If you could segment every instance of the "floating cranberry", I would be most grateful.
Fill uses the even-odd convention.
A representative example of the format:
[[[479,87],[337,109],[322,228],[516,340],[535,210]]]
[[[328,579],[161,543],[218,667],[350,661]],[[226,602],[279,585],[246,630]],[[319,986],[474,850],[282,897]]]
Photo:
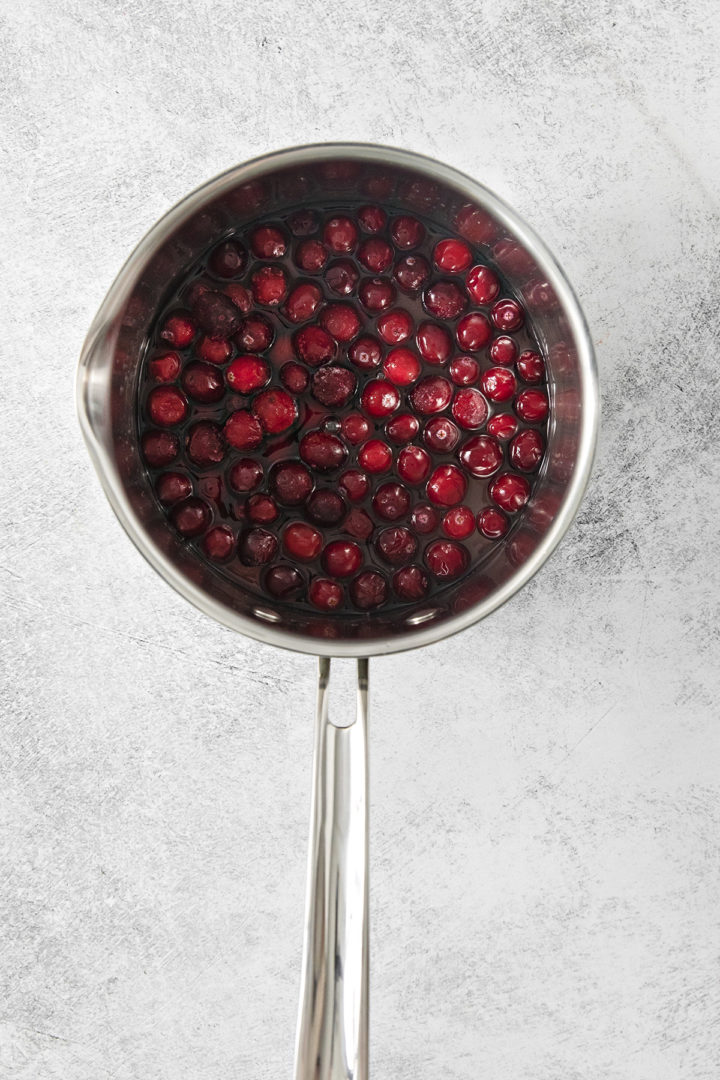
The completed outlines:
[[[238,554],[241,562],[247,566],[258,566],[269,562],[275,557],[278,547],[277,539],[273,534],[262,528],[254,527],[243,532],[239,538],[238,547]]]
[[[262,259],[280,258],[285,255],[287,247],[286,238],[281,230],[272,226],[262,226],[254,230],[250,238],[250,245],[256,257]]]
[[[354,365],[362,370],[369,370],[380,365],[382,358],[382,349],[380,343],[374,338],[370,336],[361,336],[349,347],[348,354],[350,360]]]
[[[462,318],[458,324],[456,334],[458,343],[461,348],[471,352],[479,351],[489,342],[492,336],[492,329],[489,321],[484,315],[478,312],[472,312]]]
[[[319,556],[322,549],[322,534],[316,529],[304,522],[293,522],[286,527],[283,534],[283,547],[287,554],[302,561],[311,561]]]
[[[158,382],[166,383],[173,382],[177,377],[180,371],[181,365],[181,356],[176,352],[168,352],[154,356],[149,362],[148,367],[151,378]]]
[[[421,447],[410,445],[400,451],[397,461],[397,470],[400,477],[410,484],[418,484],[423,482],[429,474],[432,462],[429,454]]]
[[[211,465],[220,463],[224,459],[225,449],[221,432],[218,426],[210,421],[200,421],[190,428],[187,441],[187,455],[193,463],[201,467],[207,467]]]
[[[188,497],[192,494],[192,481],[186,475],[175,472],[168,472],[160,476],[156,484],[156,493],[160,502],[166,505],[170,505]]]
[[[540,354],[532,350],[526,350],[518,356],[517,365],[516,364],[518,373],[524,382],[532,384],[542,382],[545,374],[545,367],[544,362]]]
[[[263,467],[258,461],[248,458],[243,458],[233,464],[228,475],[229,486],[235,491],[241,493],[251,492],[260,485],[263,478]]]
[[[448,273],[460,273],[468,269],[472,261],[472,254],[470,248],[462,241],[454,239],[445,239],[436,244],[433,254],[434,263],[437,268]]]
[[[318,489],[311,493],[306,502],[306,511],[311,520],[321,525],[334,525],[339,523],[345,515],[346,507],[342,498],[337,492],[327,489]]]
[[[325,571],[333,577],[338,578],[349,577],[359,569],[363,561],[362,551],[358,545],[351,541],[337,540],[326,545],[322,555],[322,564]]]
[[[177,312],[170,315],[165,321],[159,334],[160,338],[174,348],[183,349],[190,345],[197,331],[196,323],[187,313]]]
[[[205,333],[214,338],[227,339],[237,332],[243,322],[241,313],[228,297],[219,292],[207,292],[200,296],[194,305],[193,311],[198,324]]]
[[[545,392],[535,389],[526,389],[517,395],[514,404],[515,409],[520,418],[530,423],[537,423],[546,419],[549,409],[548,400]]]
[[[226,526],[219,525],[209,530],[203,538],[202,545],[205,555],[213,561],[224,561],[232,555],[235,545],[235,538],[232,531]]]
[[[530,494],[530,485],[526,478],[512,473],[502,473],[490,484],[489,494],[493,501],[502,509],[508,512],[515,512],[521,509],[528,501]]]
[[[266,494],[257,494],[250,497],[246,502],[245,507],[248,518],[253,522],[257,524],[269,524],[276,520],[279,515],[279,511],[274,499]]]
[[[356,539],[367,541],[374,531],[374,524],[371,518],[363,509],[353,508],[347,516],[343,527],[343,531]]]
[[[467,482],[462,472],[455,465],[440,465],[435,468],[427,484],[427,492],[429,500],[437,505],[452,506],[463,501],[467,488]]]
[[[504,440],[512,437],[516,432],[518,427],[518,423],[515,417],[509,414],[498,414],[490,419],[487,424],[487,430],[489,434],[494,436],[499,439]]]
[[[330,361],[335,353],[336,346],[330,334],[325,330],[316,326],[309,326],[301,329],[294,335],[294,348],[299,358],[312,367],[318,367]]]
[[[460,432],[456,424],[448,418],[442,417],[434,417],[427,421],[423,433],[423,438],[427,446],[432,450],[438,453],[450,453],[455,449],[460,439]]]
[[[380,474],[388,471],[392,464],[393,456],[390,447],[380,440],[370,439],[362,446],[358,454],[358,460],[361,466],[369,472],[376,474]]]
[[[182,385],[188,396],[201,403],[210,403],[218,401],[223,397],[225,390],[222,375],[215,366],[201,362],[196,362],[188,365],[183,373],[182,380]]]
[[[411,498],[408,491],[403,485],[391,482],[380,484],[373,499],[373,508],[378,517],[390,521],[394,521],[406,515],[410,507]]]
[[[322,610],[335,610],[343,605],[343,591],[341,586],[335,582],[324,578],[315,578],[310,584],[308,592],[308,599],[312,605]]]
[[[416,601],[421,599],[426,595],[429,585],[427,576],[421,567],[416,565],[402,567],[392,577],[392,586],[395,593],[401,600],[410,601]]]
[[[398,249],[409,250],[418,246],[422,243],[425,235],[425,229],[421,222],[415,218],[407,215],[402,215],[392,220],[390,231],[393,242]]]
[[[266,385],[270,379],[270,368],[266,361],[254,355],[246,355],[237,358],[231,363],[226,372],[226,380],[229,387],[238,393],[246,395],[250,394]]]
[[[498,470],[503,460],[503,451],[496,439],[488,435],[480,435],[469,438],[463,445],[458,455],[459,459],[466,469],[475,477],[483,477],[490,476]]]
[[[187,401],[182,392],[174,387],[167,387],[163,386],[152,390],[148,398],[147,407],[148,414],[153,423],[161,427],[170,427],[181,423],[187,415],[188,409]]]
[[[445,320],[453,319],[460,315],[467,306],[467,297],[463,290],[453,281],[441,280],[429,286],[424,290],[423,297],[425,306],[429,313],[437,318]]]
[[[482,306],[489,305],[497,297],[500,287],[500,282],[495,272],[485,265],[475,265],[468,273],[465,280],[467,290],[474,303]]]
[[[419,422],[417,418],[409,413],[403,413],[389,420],[385,427],[385,431],[388,437],[396,444],[404,444],[411,441],[417,434],[419,429]]]
[[[397,386],[408,386],[417,380],[421,372],[421,364],[417,356],[410,349],[399,347],[390,351],[384,362],[383,371],[386,377]]]
[[[470,385],[476,382],[480,373],[480,367],[478,363],[474,358],[467,356],[461,356],[454,359],[451,364],[449,369],[451,378],[456,385],[465,386]]]
[[[483,373],[481,383],[483,391],[489,399],[495,402],[503,402],[511,399],[515,393],[517,386],[514,374],[507,367],[493,367]]]
[[[488,539],[499,539],[507,533],[509,526],[509,522],[506,516],[499,510],[492,507],[488,507],[481,511],[477,517],[477,527],[479,532]]]
[[[299,449],[300,455],[305,462],[312,467],[322,471],[330,471],[339,467],[343,464],[347,453],[345,446],[338,437],[330,433],[318,430],[314,430],[305,434],[301,439]]]
[[[255,449],[262,443],[263,433],[260,421],[247,410],[237,410],[230,415],[223,429],[225,438],[230,445],[237,449]]]
[[[452,539],[459,540],[465,539],[471,535],[475,530],[475,517],[471,509],[466,506],[458,506],[448,511],[444,516],[442,522],[442,528],[444,533]]]
[[[478,390],[471,388],[464,388],[457,391],[452,404],[452,414],[454,418],[461,427],[470,430],[477,429],[485,423],[488,415],[488,408],[486,400]]]
[[[396,411],[400,403],[400,396],[395,386],[389,381],[382,379],[374,379],[367,383],[362,393],[361,401],[362,407],[367,414],[376,419],[384,418]]]
[[[291,360],[280,368],[280,380],[288,391],[294,394],[299,394],[304,392],[307,388],[309,384],[309,373],[302,365]]]
[[[381,606],[387,599],[388,588],[386,580],[378,571],[368,570],[359,574],[351,583],[349,589],[351,599],[355,606],[362,610],[373,610]]]
[[[314,374],[312,380],[312,394],[322,404],[329,408],[338,408],[347,404],[354,395],[357,381],[355,376],[349,369],[334,365],[330,365],[318,369]]]
[[[286,430],[295,422],[297,415],[297,407],[293,398],[285,390],[272,388],[259,393],[253,402],[252,411],[259,420],[264,431],[270,434],[277,434]]]
[[[353,445],[358,445],[366,439],[370,430],[370,426],[367,420],[359,413],[350,413],[341,420],[341,432],[346,441]]]
[[[391,345],[397,345],[409,338],[414,331],[414,322],[409,313],[402,309],[395,309],[384,314],[378,319],[377,326],[378,333],[382,340]]]
[[[178,504],[172,509],[171,519],[176,529],[185,537],[192,537],[197,536],[204,532],[210,521],[210,510],[206,503],[197,498],[189,498]]]
[[[425,416],[441,412],[449,405],[452,397],[452,387],[448,380],[440,376],[426,376],[413,389],[410,394],[410,399],[415,412]]]
[[[539,432],[533,429],[526,429],[518,434],[513,440],[509,448],[509,456],[511,464],[516,468],[524,472],[531,472],[535,470],[542,459],[545,447],[544,441]]]
[[[491,310],[491,317],[493,322],[498,329],[505,332],[513,331],[518,329],[523,325],[524,319],[524,313],[522,308],[518,302],[512,299],[507,298],[496,301]]]
[[[144,433],[141,443],[142,452],[146,462],[152,468],[160,468],[172,463],[177,457],[179,453],[179,442],[175,435],[166,431],[150,431]]]
[[[289,320],[294,323],[300,323],[313,317],[323,301],[323,295],[318,286],[312,283],[304,282],[295,287],[290,293],[285,304],[285,312]]]
[[[234,339],[239,348],[247,352],[258,353],[267,350],[273,341],[274,334],[272,326],[267,319],[259,315],[254,315],[244,318]]]
[[[223,364],[230,358],[232,351],[232,347],[229,342],[221,339],[216,339],[206,336],[201,338],[196,346],[195,351],[199,358],[207,362],[219,365]]]
[[[370,233],[381,233],[387,224],[387,215],[381,206],[361,206],[357,213],[357,218],[361,228]]]
[[[344,343],[350,341],[358,333],[361,323],[355,308],[348,304],[340,303],[327,304],[321,313],[320,320],[323,327],[336,341]]]
[[[493,339],[490,346],[490,357],[494,364],[509,365],[513,363],[518,353],[517,345],[512,338],[505,336],[500,336]]]
[[[415,506],[410,517],[410,523],[412,527],[418,534],[423,535],[429,534],[437,528],[438,522],[438,515],[434,508],[428,504],[420,504]]]
[[[422,255],[407,255],[398,260],[395,265],[393,274],[398,285],[405,291],[412,294],[419,292],[426,284],[430,277],[431,269],[427,260]]]
[[[360,285],[358,292],[359,299],[368,312],[375,314],[388,309],[395,302],[397,294],[394,286],[387,279],[374,277],[375,278],[364,278]]]
[[[428,363],[440,365],[444,364],[449,360],[453,346],[452,339],[447,329],[435,323],[425,322],[418,327],[416,339],[418,348],[422,356]]]
[[[325,272],[325,279],[330,290],[338,295],[346,296],[351,294],[357,285],[359,278],[359,272],[352,261],[345,259],[340,259],[332,263]]]
[[[223,287],[223,292],[232,302],[242,314],[247,314],[251,309],[253,305],[253,298],[251,292],[244,286],[236,282],[231,282]]]
[[[284,272],[281,267],[267,266],[261,268],[252,275],[252,290],[256,302],[265,306],[276,306],[284,299],[287,293],[287,280]]]
[[[302,209],[293,213],[287,220],[287,225],[294,236],[307,236],[317,231],[319,224],[317,214],[312,209]]]
[[[270,470],[270,489],[278,502],[286,506],[298,506],[305,501],[313,488],[313,479],[309,469],[299,461],[280,461]]]
[[[379,535],[376,541],[376,545],[379,553],[384,560],[392,565],[398,565],[411,562],[417,552],[417,541],[410,531],[403,527],[391,527],[383,530]]]
[[[227,279],[240,276],[244,270],[247,262],[247,254],[244,248],[233,240],[228,240],[217,245],[213,250],[208,262],[208,267],[215,276]]]
[[[363,500],[367,496],[369,489],[369,481],[366,475],[358,469],[349,469],[339,477],[339,485],[352,502],[358,502]]]
[[[460,544],[452,540],[437,540],[429,544],[425,551],[425,560],[429,569],[434,576],[442,580],[452,580],[460,576],[467,568],[469,561],[469,555],[466,549]]]
[[[349,217],[337,216],[327,222],[324,229],[323,238],[328,247],[333,251],[339,253],[350,253],[355,247],[358,240],[358,231],[356,225]]]
[[[304,590],[304,583],[302,575],[296,568],[286,564],[279,564],[268,568],[264,578],[264,585],[266,589],[273,597],[287,601],[300,599]]]
[[[319,239],[308,239],[299,244],[295,253],[295,262],[298,267],[306,272],[312,273],[320,271],[326,263],[329,256],[329,252],[326,246]]]
[[[384,273],[390,266],[393,259],[393,249],[386,241],[378,237],[373,237],[362,241],[357,254],[358,261],[369,271],[374,274]]]

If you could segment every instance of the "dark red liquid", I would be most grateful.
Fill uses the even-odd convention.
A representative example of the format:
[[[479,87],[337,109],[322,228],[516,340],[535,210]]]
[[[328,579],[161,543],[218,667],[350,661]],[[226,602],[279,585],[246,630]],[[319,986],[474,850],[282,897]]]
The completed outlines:
[[[141,371],[138,392],[139,436],[151,486],[175,530],[217,574],[274,600],[332,611],[369,611],[420,601],[475,568],[522,515],[545,451],[548,408],[543,362],[520,303],[507,292],[501,277],[468,243],[406,213],[357,204],[330,208],[301,208],[230,234],[189,271],[155,321]]]

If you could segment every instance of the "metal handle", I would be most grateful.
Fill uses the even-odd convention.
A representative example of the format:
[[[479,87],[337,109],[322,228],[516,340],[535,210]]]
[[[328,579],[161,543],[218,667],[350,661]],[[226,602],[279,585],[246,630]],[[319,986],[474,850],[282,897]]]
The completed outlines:
[[[328,694],[330,658],[320,658],[303,964],[295,1060],[295,1080],[368,1080],[368,806],[367,735],[368,659],[358,659],[357,717],[350,727],[337,727],[329,718]]]

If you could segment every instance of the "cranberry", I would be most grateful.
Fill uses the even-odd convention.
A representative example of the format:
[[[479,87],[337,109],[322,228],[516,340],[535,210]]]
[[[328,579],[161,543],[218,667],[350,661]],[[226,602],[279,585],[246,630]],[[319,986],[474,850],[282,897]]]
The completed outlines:
[[[362,370],[369,370],[376,367],[381,363],[382,357],[382,349],[380,344],[375,338],[368,336],[361,336],[349,347],[348,354],[350,360],[354,365]]]
[[[192,482],[186,475],[175,472],[168,472],[160,476],[156,485],[156,493],[159,499],[163,504],[170,505],[188,497],[192,494]]]
[[[223,460],[225,452],[221,431],[212,421],[200,421],[190,428],[187,441],[187,453],[192,462],[201,467],[206,467],[217,464]]]
[[[546,418],[549,410],[548,399],[544,392],[536,389],[526,389],[516,396],[514,407],[520,418],[530,423],[542,422]]]
[[[462,241],[455,239],[445,239],[436,244],[433,254],[434,263],[437,268],[448,273],[460,273],[468,269],[472,261],[472,254],[470,248]]]
[[[226,372],[226,380],[229,387],[236,392],[245,395],[250,394],[266,385],[270,379],[270,368],[266,361],[254,355],[245,355],[237,358],[229,366]]]
[[[240,276],[245,268],[247,261],[247,253],[243,247],[234,241],[228,240],[217,245],[213,250],[208,262],[209,269],[215,276],[226,279]]]
[[[159,335],[162,340],[167,342],[171,347],[182,349],[190,345],[195,335],[197,327],[194,321],[186,312],[176,312],[168,317],[165,321]]]
[[[469,473],[477,477],[485,477],[494,474],[503,462],[503,451],[496,439],[487,435],[480,435],[469,438],[463,445],[458,455],[459,459]]]
[[[236,282],[231,282],[224,286],[222,291],[232,302],[242,314],[247,314],[251,309],[253,305],[253,297],[249,290],[244,286]]]
[[[429,474],[431,466],[431,459],[429,454],[420,447],[409,445],[399,452],[397,463],[397,470],[402,479],[411,484],[418,484],[423,482]]]
[[[264,585],[266,589],[273,597],[287,601],[300,599],[304,588],[304,582],[301,574],[296,568],[285,564],[280,564],[269,568],[264,577]]]
[[[489,244],[495,237],[497,229],[494,219],[488,212],[471,204],[466,204],[458,213],[455,224],[458,232],[466,239],[474,244]]]
[[[389,420],[385,427],[385,431],[388,437],[393,442],[397,444],[403,444],[409,442],[417,435],[419,428],[419,422],[416,417],[409,413],[403,413]]]
[[[442,522],[442,528],[445,534],[452,539],[459,540],[465,539],[471,535],[475,529],[475,516],[468,506],[458,506],[448,511],[444,516]]]
[[[228,480],[231,488],[236,492],[243,493],[252,491],[259,486],[263,477],[263,469],[261,464],[253,459],[243,458],[232,465],[228,475]]]
[[[373,521],[370,517],[364,510],[357,508],[353,508],[348,515],[344,524],[343,531],[356,539],[367,541],[372,534],[374,527]]]
[[[461,575],[467,567],[469,560],[468,552],[462,545],[452,540],[438,540],[429,544],[425,552],[425,560],[428,567],[435,576],[444,580],[451,580]]]
[[[482,306],[490,304],[497,297],[500,287],[500,283],[496,274],[488,266],[476,265],[468,272],[465,282],[467,290],[472,300],[477,304]]]
[[[378,319],[377,326],[378,333],[382,340],[391,345],[397,345],[409,338],[414,331],[414,322],[409,313],[402,309],[395,309],[384,314]]]
[[[488,507],[480,512],[477,517],[477,527],[479,532],[488,539],[498,539],[505,535],[509,527],[509,522],[506,516],[499,510],[492,507]]]
[[[402,215],[392,220],[390,232],[393,242],[398,249],[407,250],[417,247],[422,243],[425,235],[425,229],[421,222],[415,218],[407,215]]]
[[[189,498],[176,505],[172,511],[171,518],[176,529],[185,537],[192,537],[197,536],[204,532],[210,520],[210,511],[206,503],[197,498]]]
[[[152,468],[157,468],[165,466],[173,462],[179,454],[179,444],[175,435],[166,431],[150,431],[144,433],[141,443],[142,452],[146,462]]]
[[[415,354],[407,348],[400,347],[390,351],[384,363],[383,371],[386,377],[397,386],[407,386],[416,381],[421,372],[421,363]]]
[[[272,226],[262,226],[254,230],[250,238],[250,245],[256,257],[262,259],[281,258],[286,252],[287,246],[285,236],[281,230]]]
[[[300,455],[305,462],[312,467],[322,471],[329,471],[339,467],[343,464],[347,451],[341,440],[336,436],[330,433],[318,430],[313,430],[305,434],[301,439],[299,449]]]
[[[328,543],[322,554],[322,565],[327,573],[336,578],[349,577],[359,569],[363,561],[362,552],[358,545],[350,541],[339,540]]]
[[[213,292],[207,292],[200,296],[194,305],[193,311],[199,325],[205,333],[214,338],[226,339],[232,336],[240,328],[242,321],[241,313],[228,297],[221,293]]]
[[[350,253],[355,247],[358,240],[358,231],[354,222],[349,217],[340,216],[330,219],[325,226],[323,236],[325,242],[332,251],[340,253]]]
[[[327,269],[324,276],[330,290],[339,295],[345,296],[351,294],[357,285],[359,278],[359,273],[353,262],[345,259],[334,261]]]
[[[267,319],[259,315],[252,315],[242,320],[240,327],[234,339],[239,348],[247,352],[259,353],[268,349],[273,340],[274,334],[272,326]]]
[[[225,363],[230,357],[232,351],[232,347],[229,342],[221,339],[215,339],[207,336],[200,339],[195,350],[198,356],[204,361],[218,365]]]
[[[398,285],[405,291],[409,293],[417,293],[425,286],[430,277],[431,271],[430,265],[422,255],[407,255],[398,260],[395,265],[393,273]]]
[[[306,272],[316,272],[320,271],[327,261],[329,254],[327,247],[318,239],[308,239],[299,244],[295,253],[295,261],[298,267]]]
[[[375,277],[363,279],[358,292],[359,299],[363,305],[372,314],[387,310],[396,300],[396,291],[393,285],[385,279]]]
[[[366,413],[372,417],[378,419],[391,415],[398,407],[400,403],[400,396],[395,386],[386,380],[382,379],[374,379],[367,383],[362,393],[361,404]]]
[[[409,492],[403,485],[391,482],[380,484],[373,499],[373,508],[377,516],[385,520],[394,521],[406,515],[410,507],[411,498]]]
[[[287,280],[284,272],[281,267],[264,266],[252,275],[252,290],[256,302],[265,306],[276,306],[285,298],[287,291]]]
[[[512,338],[505,336],[499,336],[492,340],[490,347],[490,357],[494,364],[511,365],[517,356],[517,346]]]
[[[230,445],[237,449],[255,449],[262,443],[263,433],[260,421],[247,410],[239,410],[232,413],[226,422],[223,430],[225,438]]]
[[[294,236],[307,236],[317,231],[319,225],[317,215],[312,209],[302,209],[293,213],[287,220],[288,227]]]
[[[279,511],[273,498],[265,494],[258,494],[250,497],[245,505],[248,518],[253,522],[259,524],[268,524],[276,520],[279,515]]]
[[[285,391],[281,389],[271,388],[260,393],[254,400],[252,408],[264,431],[270,434],[278,434],[288,429],[294,423],[297,416],[297,407],[294,399]]]
[[[369,490],[369,482],[367,476],[362,472],[356,469],[349,469],[339,478],[339,485],[352,502],[362,501],[366,496]]]
[[[258,566],[271,561],[276,555],[278,544],[276,537],[265,529],[253,527],[243,532],[239,538],[238,551],[240,561],[246,566]]]
[[[173,382],[177,377],[180,371],[181,365],[181,360],[180,355],[176,352],[168,352],[153,357],[149,362],[148,367],[150,376],[156,381],[164,383]]]
[[[323,295],[319,287],[312,283],[303,282],[293,289],[287,299],[285,306],[285,314],[292,323],[300,323],[313,317],[323,300]]]
[[[429,584],[427,576],[421,567],[416,565],[412,565],[400,568],[394,575],[392,581],[392,587],[398,597],[403,600],[410,601],[419,600],[423,598],[427,592]]]
[[[333,365],[319,368],[314,374],[312,380],[312,394],[322,404],[329,408],[341,407],[347,404],[354,395],[357,381],[355,376],[349,369]]]
[[[450,366],[450,375],[453,381],[456,385],[465,386],[470,385],[476,382],[480,373],[480,367],[478,363],[474,358],[467,356],[461,356],[454,359]]]
[[[457,391],[452,404],[452,413],[454,418],[461,427],[470,430],[480,428],[485,422],[488,415],[488,408],[486,400],[478,390],[471,388],[464,388]]]
[[[362,241],[356,257],[362,265],[373,274],[381,274],[389,268],[393,259],[393,249],[386,241],[378,237],[373,237]]]
[[[487,424],[487,430],[489,434],[499,439],[504,440],[510,438],[516,433],[518,426],[517,420],[511,414],[499,414],[492,417]]]
[[[439,453],[450,453],[455,449],[460,439],[460,432],[456,424],[448,418],[442,417],[434,417],[426,423],[423,433],[425,444],[432,450]]]
[[[327,304],[321,313],[320,320],[323,327],[336,341],[344,343],[350,341],[358,332],[360,328],[360,319],[354,307],[348,304],[340,303]]]
[[[508,512],[515,512],[521,509],[528,501],[530,494],[530,484],[524,477],[511,473],[502,473],[490,484],[489,491],[490,497],[500,508]]]
[[[532,350],[527,350],[520,354],[517,361],[517,369],[518,373],[524,382],[534,384],[542,381],[545,374],[545,366],[542,357],[536,352]]]
[[[232,555],[235,544],[235,539],[231,530],[226,526],[221,525],[211,529],[207,532],[202,542],[202,547],[207,557],[214,561],[223,561],[227,559]]]
[[[381,207],[373,205],[368,205],[360,208],[357,213],[357,218],[360,225],[366,232],[373,234],[377,233],[383,230],[387,222],[387,216],[385,212]]]
[[[222,377],[215,366],[201,362],[189,364],[183,373],[182,380],[183,388],[190,397],[199,402],[204,403],[216,402],[223,397],[225,389]]]
[[[325,330],[316,326],[308,326],[300,330],[295,334],[294,341],[295,350],[299,358],[312,367],[318,367],[332,359],[334,355],[336,346],[330,334]]]
[[[499,330],[507,332],[517,330],[523,325],[524,319],[524,313],[522,308],[518,302],[512,299],[506,298],[497,301],[493,306],[491,312],[492,321]]]
[[[447,379],[439,376],[426,376],[413,389],[410,395],[410,399],[415,412],[424,415],[429,415],[443,411],[448,405],[452,397],[452,388]]]
[[[516,390],[516,378],[508,368],[496,367],[483,372],[481,383],[483,390],[489,399],[496,402],[508,401],[512,398]]]
[[[456,334],[458,343],[462,349],[472,352],[482,349],[490,340],[492,336],[492,329],[489,321],[484,315],[478,312],[472,312],[461,319],[457,327]]]
[[[299,461],[281,461],[272,467],[270,474],[270,487],[278,502],[286,506],[299,506],[308,496],[313,488],[313,479],[310,471]]]
[[[463,290],[453,281],[441,280],[429,286],[424,290],[423,297],[425,306],[429,313],[437,318],[445,320],[454,319],[464,311],[467,305],[467,297]]]
[[[437,528],[438,522],[438,516],[433,507],[428,504],[420,504],[415,506],[410,517],[410,522],[413,528],[418,534],[423,535],[431,533]]]
[[[440,465],[435,468],[427,484],[427,493],[430,501],[438,505],[451,506],[461,502],[465,495],[467,488],[467,482],[460,469],[453,465]]]
[[[308,598],[311,604],[322,610],[334,610],[342,606],[343,598],[343,591],[340,585],[330,580],[323,578],[315,578],[311,583],[308,592]]]
[[[358,460],[361,466],[369,472],[376,474],[387,472],[391,468],[393,457],[392,452],[389,446],[380,440],[372,439],[363,444],[358,454]]]
[[[513,440],[509,448],[509,456],[511,464],[516,468],[524,472],[531,472],[535,470],[542,459],[545,446],[544,441],[540,433],[533,429],[526,429],[518,434]]]
[[[437,324],[429,322],[424,322],[419,326],[416,337],[418,349],[423,357],[428,363],[440,365],[444,364],[449,360],[452,350],[452,340],[448,331],[443,327]]]
[[[367,420],[359,413],[350,413],[341,420],[341,432],[346,441],[353,445],[358,445],[366,439],[370,430],[370,426]]]
[[[287,554],[302,561],[311,561],[319,556],[322,549],[322,534],[316,529],[304,522],[293,522],[286,527],[283,534],[283,547]]]
[[[410,531],[403,527],[391,527],[383,530],[377,538],[376,545],[379,553],[384,560],[392,565],[396,565],[411,562],[417,552],[417,541]]]
[[[326,489],[320,489],[314,491],[308,498],[306,502],[306,510],[310,518],[319,525],[334,525],[339,523],[345,515],[346,509],[345,504],[341,496],[336,492]]]
[[[351,582],[349,590],[352,601],[356,607],[362,610],[372,610],[382,605],[387,599],[388,588],[386,580],[378,571],[368,570],[361,573]]]
[[[292,393],[297,394],[303,393],[307,388],[309,384],[309,375],[307,371],[301,364],[292,361],[283,365],[280,371],[280,378],[286,389]]]

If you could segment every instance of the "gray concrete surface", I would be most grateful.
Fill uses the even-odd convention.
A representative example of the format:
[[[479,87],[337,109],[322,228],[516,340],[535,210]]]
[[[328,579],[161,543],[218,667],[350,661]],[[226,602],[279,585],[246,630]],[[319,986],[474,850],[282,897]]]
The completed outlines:
[[[720,15],[713,1],[564,0],[365,4],[2,0],[2,522],[3,721],[0,730],[0,1077],[4,1080],[271,1080],[290,1075],[300,952],[314,683],[313,661],[269,650],[210,624],[154,577],[112,518],[81,442],[71,400],[75,362],[89,322],[123,259],[153,221],[191,187],[246,156],[304,140],[367,139],[426,151],[482,179],[519,208],[555,250],[578,290],[598,346],[605,422],[593,486],[573,531],[544,573],[487,623],[430,650],[376,662],[372,672],[372,1074],[379,1080],[714,1080],[720,1073],[718,961],[718,594],[718,374]]]

